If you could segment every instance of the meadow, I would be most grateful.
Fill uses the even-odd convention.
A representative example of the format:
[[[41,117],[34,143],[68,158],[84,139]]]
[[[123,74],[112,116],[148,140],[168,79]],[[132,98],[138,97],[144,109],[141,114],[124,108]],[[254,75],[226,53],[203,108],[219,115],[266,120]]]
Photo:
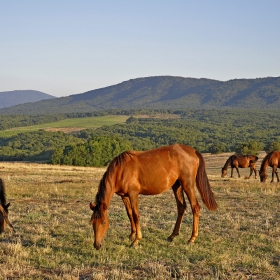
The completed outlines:
[[[98,116],[82,118],[69,118],[55,122],[41,124],[28,126],[17,127],[4,130],[0,130],[0,137],[10,137],[19,133],[23,133],[37,131],[41,129],[48,131],[63,131],[67,133],[79,131],[83,129],[97,128],[103,126],[108,126],[125,122],[128,116],[116,115],[108,115],[106,116]]]
[[[241,179],[234,172],[235,178],[220,177],[221,168],[230,154],[213,155],[204,154],[208,176],[219,206],[217,211],[209,213],[198,195],[201,206],[199,235],[194,245],[186,245],[192,230],[192,217],[189,204],[183,222],[180,235],[171,243],[166,240],[172,231],[176,218],[176,205],[172,190],[157,196],[140,196],[141,223],[143,238],[137,248],[131,248],[129,239],[130,227],[122,201],[118,196],[114,195],[109,210],[110,227],[105,240],[105,246],[98,252],[93,247],[93,231],[89,222],[91,215],[89,202],[94,200],[98,184],[106,168],[76,167],[29,163],[0,162],[0,176],[6,183],[8,199],[11,203],[9,217],[16,230],[15,234],[8,229],[0,237],[0,279],[212,279],[280,279],[280,183],[260,183],[258,178],[244,179],[249,173],[249,169],[240,169]],[[260,166],[261,155],[257,166]],[[271,178],[271,173],[269,168],[269,178]]]

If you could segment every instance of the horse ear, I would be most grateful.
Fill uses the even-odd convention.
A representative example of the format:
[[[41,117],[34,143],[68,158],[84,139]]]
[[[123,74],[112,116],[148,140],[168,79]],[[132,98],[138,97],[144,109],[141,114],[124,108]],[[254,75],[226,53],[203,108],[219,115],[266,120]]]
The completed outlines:
[[[91,201],[89,205],[91,210],[94,211],[95,206]]]
[[[102,204],[102,208],[104,212],[105,211],[107,210],[107,205],[104,201]]]
[[[10,207],[10,202],[6,204],[5,207],[6,209]]]

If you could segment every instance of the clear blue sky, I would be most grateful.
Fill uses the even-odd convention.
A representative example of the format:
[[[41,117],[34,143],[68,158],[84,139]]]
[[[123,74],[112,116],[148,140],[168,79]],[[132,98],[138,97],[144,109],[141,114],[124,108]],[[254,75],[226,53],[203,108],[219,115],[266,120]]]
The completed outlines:
[[[222,0],[202,0],[191,1],[185,0],[161,1],[145,0],[138,1],[128,0],[109,1],[103,0],[50,0],[46,1],[32,0],[0,0],[0,91],[31,89],[38,90],[56,96],[66,96],[116,84],[133,78],[164,75],[200,78],[209,78],[223,81],[238,78],[255,78],[273,76],[280,76],[280,0],[236,0],[232,1]]]

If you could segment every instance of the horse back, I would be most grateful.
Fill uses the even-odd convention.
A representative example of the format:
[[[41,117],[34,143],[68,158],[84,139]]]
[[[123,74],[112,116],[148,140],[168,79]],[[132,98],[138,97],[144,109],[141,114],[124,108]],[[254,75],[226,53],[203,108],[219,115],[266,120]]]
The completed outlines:
[[[157,149],[146,151],[135,154],[136,156],[135,160],[137,161],[141,169],[147,167],[155,172],[162,172],[161,169],[169,170],[178,174],[186,170],[187,172],[189,166],[194,166],[197,168],[199,164],[199,159],[196,153],[196,150],[186,145],[178,144],[174,144],[169,146],[165,146]]]
[[[232,155],[232,167],[238,167],[245,168],[250,166],[254,167],[255,166],[258,159],[258,157],[257,156],[247,155]]]
[[[125,161],[118,169],[116,192],[120,194],[125,194],[132,190],[141,194],[158,194],[171,188],[177,180],[183,177],[193,178],[194,182],[199,163],[199,159],[194,149],[188,146],[177,144],[146,151],[129,151]]]
[[[271,167],[274,166],[280,167],[280,152],[278,151],[274,151],[272,152],[271,152],[269,157],[268,158],[269,167],[270,165]]]

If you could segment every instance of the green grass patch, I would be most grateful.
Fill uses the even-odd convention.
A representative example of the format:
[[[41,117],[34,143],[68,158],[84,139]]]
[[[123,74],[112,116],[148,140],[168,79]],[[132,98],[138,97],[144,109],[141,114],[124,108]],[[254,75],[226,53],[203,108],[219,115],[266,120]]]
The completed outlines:
[[[83,129],[97,128],[103,126],[109,126],[120,123],[124,123],[127,120],[128,116],[110,115],[108,116],[102,116],[82,118],[70,118],[55,122],[36,125],[23,127],[19,127],[0,131],[0,137],[10,137],[19,133],[37,131],[41,129],[48,130],[63,131],[68,132],[73,130],[75,131]]]

